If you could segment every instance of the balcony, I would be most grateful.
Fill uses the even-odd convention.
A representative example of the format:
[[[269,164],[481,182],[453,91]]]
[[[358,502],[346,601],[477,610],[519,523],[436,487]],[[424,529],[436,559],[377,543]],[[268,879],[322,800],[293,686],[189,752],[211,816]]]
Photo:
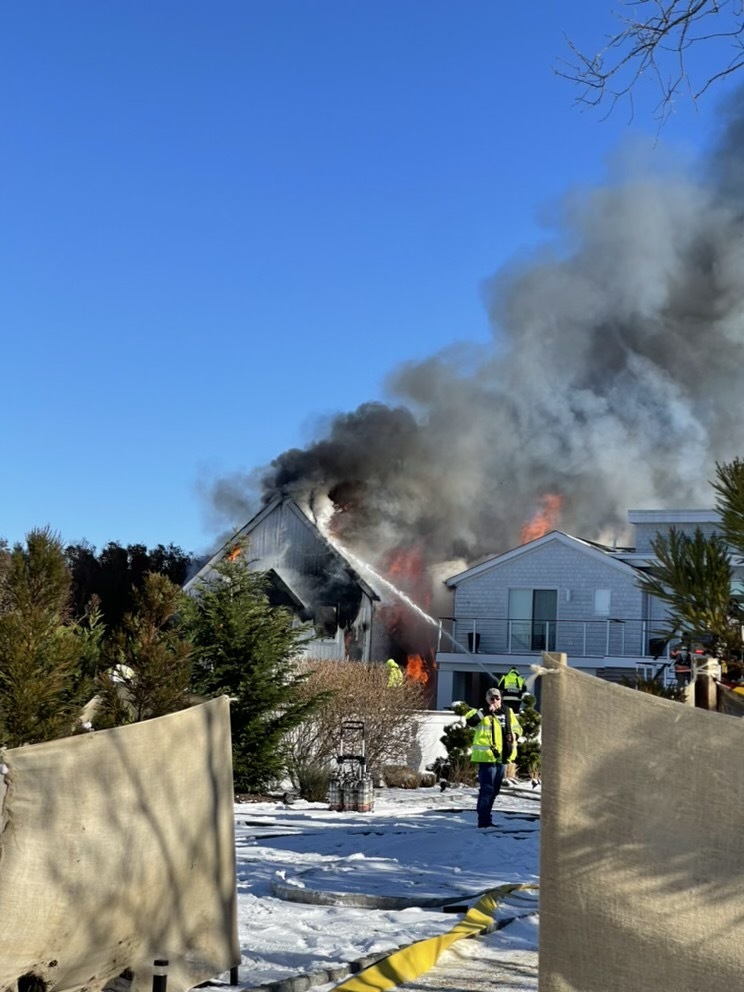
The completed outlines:
[[[444,617],[439,619],[438,653],[457,655],[472,654],[497,656],[538,655],[543,651],[564,652],[571,658],[609,658],[622,659],[657,658],[668,659],[669,647],[658,633],[659,622],[627,618],[610,618],[582,620],[531,620],[488,617]]]

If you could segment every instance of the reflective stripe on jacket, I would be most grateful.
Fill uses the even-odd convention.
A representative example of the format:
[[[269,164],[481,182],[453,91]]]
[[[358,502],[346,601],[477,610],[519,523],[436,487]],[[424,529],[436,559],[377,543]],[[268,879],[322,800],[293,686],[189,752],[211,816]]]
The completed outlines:
[[[502,711],[513,736],[514,742],[508,756],[504,756],[504,744],[501,724],[497,718],[490,714],[484,714],[481,710],[471,709],[464,716],[465,720],[470,724],[474,723],[474,717],[480,718],[475,730],[470,759],[472,763],[505,763],[515,760],[517,751],[517,739],[522,732],[521,725],[515,715],[506,709]]]
[[[499,681],[498,685],[502,692],[512,695],[519,695],[524,689],[526,684],[524,679],[517,671],[508,671]]]

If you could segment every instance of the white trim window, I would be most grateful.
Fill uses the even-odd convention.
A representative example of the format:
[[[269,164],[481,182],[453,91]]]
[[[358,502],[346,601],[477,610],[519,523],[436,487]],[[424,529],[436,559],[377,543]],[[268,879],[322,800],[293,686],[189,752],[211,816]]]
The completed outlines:
[[[597,616],[609,616],[611,607],[611,589],[594,589],[594,614]]]

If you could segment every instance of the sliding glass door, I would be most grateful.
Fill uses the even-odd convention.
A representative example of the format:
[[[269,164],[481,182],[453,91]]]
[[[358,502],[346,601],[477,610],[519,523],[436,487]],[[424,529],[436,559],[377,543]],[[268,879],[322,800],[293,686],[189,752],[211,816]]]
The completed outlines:
[[[509,589],[509,650],[515,653],[547,650],[552,652],[555,648],[555,641],[557,610],[557,591],[553,589]]]

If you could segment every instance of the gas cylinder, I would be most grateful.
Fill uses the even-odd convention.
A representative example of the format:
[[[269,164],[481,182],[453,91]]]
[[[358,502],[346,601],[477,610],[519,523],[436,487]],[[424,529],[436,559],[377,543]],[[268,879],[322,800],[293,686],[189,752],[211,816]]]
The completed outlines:
[[[330,810],[339,811],[343,808],[341,793],[340,782],[338,776],[332,775],[329,780],[328,803]]]
[[[371,775],[365,774],[357,781],[357,810],[360,812],[368,812],[373,810],[374,804],[374,796],[373,783]]]

